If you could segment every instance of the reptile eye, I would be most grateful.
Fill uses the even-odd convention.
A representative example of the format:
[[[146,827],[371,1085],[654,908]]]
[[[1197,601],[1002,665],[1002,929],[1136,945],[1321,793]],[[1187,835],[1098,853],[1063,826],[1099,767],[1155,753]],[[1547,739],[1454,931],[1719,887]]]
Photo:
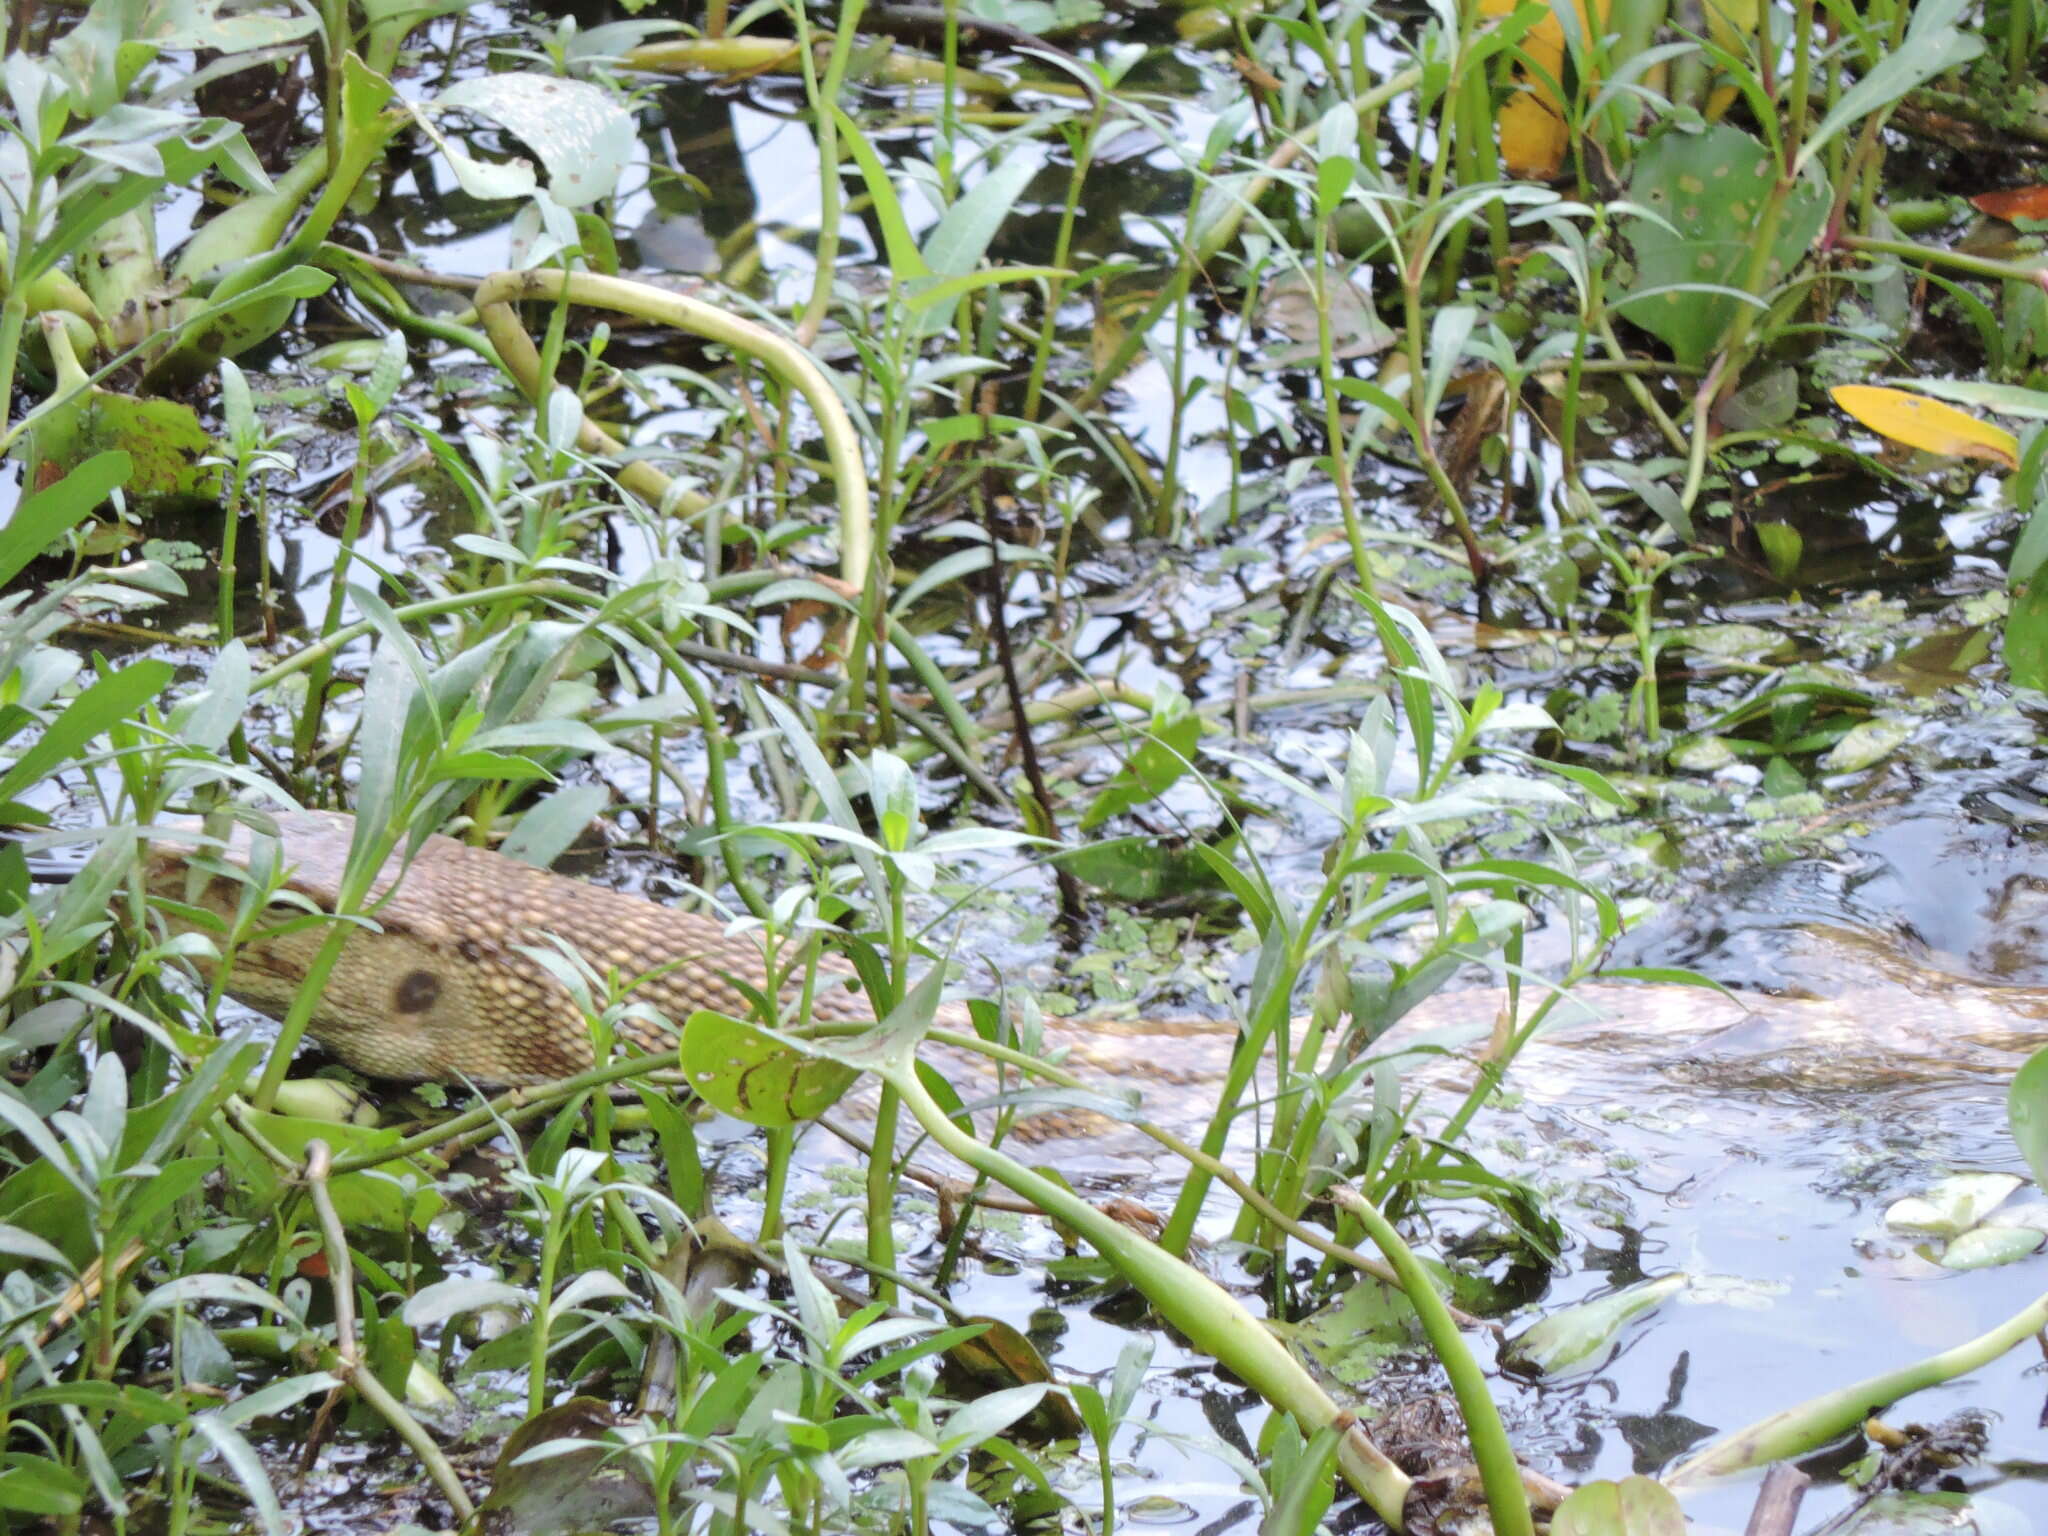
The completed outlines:
[[[394,1006],[399,1013],[408,1014],[423,1012],[432,1007],[440,992],[440,979],[432,972],[421,968],[408,973],[397,985],[394,995]]]

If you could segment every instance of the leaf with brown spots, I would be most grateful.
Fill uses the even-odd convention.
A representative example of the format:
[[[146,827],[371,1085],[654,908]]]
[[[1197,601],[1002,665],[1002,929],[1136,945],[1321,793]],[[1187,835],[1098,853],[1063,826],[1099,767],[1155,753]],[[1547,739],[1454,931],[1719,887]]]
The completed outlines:
[[[1769,149],[1754,137],[1732,126],[1719,125],[1696,135],[1669,129],[1637,154],[1628,197],[1658,217],[1633,219],[1622,227],[1636,264],[1636,280],[1616,308],[1626,319],[1664,341],[1681,364],[1701,365],[1715,352],[1744,299],[1758,232],[1778,171]],[[1822,229],[1831,200],[1825,182],[1812,173],[1801,176],[1784,201],[1760,288],[1766,294],[1793,273]]]
[[[715,1108],[745,1122],[766,1127],[783,1127],[814,1119],[835,1104],[860,1074],[854,1069],[808,1053],[752,1024],[720,1013],[700,1009],[689,1017],[680,1036],[680,1064],[693,1090]]]

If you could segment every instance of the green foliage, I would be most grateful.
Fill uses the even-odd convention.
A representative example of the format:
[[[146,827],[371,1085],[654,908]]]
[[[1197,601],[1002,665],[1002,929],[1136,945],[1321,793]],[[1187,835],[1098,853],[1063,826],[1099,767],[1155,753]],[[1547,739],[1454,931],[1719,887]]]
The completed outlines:
[[[1121,1431],[1146,1391],[1148,1339],[1106,1378],[967,1383],[939,1366],[983,1326],[943,1314],[973,1227],[899,1246],[914,1129],[1061,1215],[1197,1344],[1282,1409],[1242,1472],[1284,1533],[1328,1520],[1339,1473],[1396,1513],[1404,1484],[1326,1410],[1275,1336],[1179,1262],[1228,1167],[1235,1261],[1273,1282],[1274,1326],[1325,1304],[1367,1235],[1402,1269],[1485,1464],[1498,1529],[1524,1528],[1508,1442],[1438,1296],[1478,1266],[1442,1240],[1454,1209],[1477,1249],[1540,1274],[1567,1234],[1532,1176],[1488,1164],[1470,1134],[1520,1053],[1622,932],[1626,845],[1597,833],[1675,780],[1745,758],[1762,800],[1803,793],[1910,746],[1901,699],[1672,622],[1701,571],[1770,588],[1831,580],[1828,529],[1798,487],[1880,473],[1925,494],[1937,471],[1880,461],[1801,405],[1910,339],[1905,267],[1954,306],[1952,348],[2021,360],[2034,257],[1904,241],[1877,204],[1890,113],[1965,113],[1996,63],[2022,96],[2039,35],[2006,16],[2001,62],[1961,1],[1794,8],[1758,33],[1715,11],[1703,40],[1619,8],[1589,37],[1572,6],[1434,7],[1390,35],[1370,8],[1243,10],[1224,60],[1111,39],[1088,55],[1026,54],[1037,87],[990,112],[952,48],[923,59],[859,43],[861,12],[706,14],[707,43],[786,71],[820,195],[809,297],[748,280],[762,230],[726,234],[709,149],[675,157],[614,53],[666,24],[581,32],[564,20],[480,70],[463,7],[378,1],[317,18],[211,0],[103,0],[29,25],[0,131],[0,394],[34,403],[3,439],[30,490],[0,533],[0,816],[52,846],[79,827],[97,848],[64,889],[0,850],[0,1512],[166,1527],[293,1515],[260,1450],[311,1427],[400,1439],[460,1514],[467,1495],[414,1413],[511,1385],[492,1517],[526,1528],[920,1529],[1054,1518],[1088,1504],[1056,1456],[1025,1447],[1060,1391],[1093,1448],[1081,1483],[1115,1524]],[[546,864],[610,813],[799,976],[835,948],[885,1021],[858,1038],[806,1015],[659,1021],[600,962],[562,950],[537,959],[586,1014],[601,1065],[472,1109],[428,1086],[423,1124],[358,1127],[288,1113],[277,1095],[351,926],[376,922],[375,879],[442,827]],[[1035,860],[1067,877],[1070,931],[1138,934],[1123,997],[1196,958],[1244,1023],[1211,1119],[1157,1247],[1108,1226],[1063,1181],[977,1141],[958,1086],[912,1060],[934,1028],[940,978],[993,994],[985,955],[953,950],[951,920]],[[219,929],[165,936],[176,902],[135,877],[141,828],[169,814],[295,800],[355,810],[338,922],[306,916],[259,837],[239,908]],[[500,203],[521,272],[498,303],[436,305],[346,224],[412,134],[411,184]],[[214,649],[124,661],[102,640],[177,576],[103,561],[116,542],[207,536],[135,524],[167,497],[225,503]],[[278,639],[267,593],[272,502],[303,484],[284,447],[316,425],[352,452],[340,539],[311,634]],[[794,1136],[864,1072],[884,1078],[858,1204],[828,1260],[801,1238]],[[266,922],[318,925],[322,952],[262,1071],[194,963],[248,947]],[[1049,1060],[1036,998],[1015,989],[948,1048],[983,1050],[1015,1077],[981,1124],[999,1143],[1032,1108],[1131,1112]],[[188,105],[230,73],[336,60],[313,80],[327,132],[275,181],[229,123]],[[1434,995],[1483,969],[1510,1003],[1468,1092],[1427,1115],[1413,1069],[1466,1040],[1389,1034]],[[2044,433],[2021,458],[2005,664],[2013,682],[2048,687]],[[656,1076],[768,1129],[758,1245],[721,1236],[691,1114]],[[669,220],[718,228],[724,282],[696,307],[601,276]],[[1516,1341],[1537,1368],[1596,1359],[1667,1281],[1552,1317]],[[1663,1531],[1669,1498],[1642,1479],[1580,1490],[1553,1529]],[[1555,118],[1551,185],[1501,174],[1504,97]],[[326,294],[359,370],[302,387],[303,300]],[[210,177],[248,195],[157,261],[157,218]],[[1198,615],[1136,670],[1102,640],[1103,619]],[[454,84],[402,104],[392,80],[418,44],[452,38]],[[2031,1252],[2031,1237],[1960,1224],[1938,1258],[1955,1269]],[[504,1138],[511,1208],[487,1213],[456,1154]],[[258,513],[263,626],[237,602],[235,522]],[[1473,611],[1557,716],[1486,680]],[[1087,25],[1089,2],[979,6],[1028,31]],[[1951,399],[2034,419],[2038,396],[1992,381],[1951,381]],[[2013,1132],[2039,1178],[2037,1061],[2015,1082]],[[668,1056],[614,1056],[623,1022],[683,1025]],[[440,520],[422,547],[372,537],[379,509]],[[1381,1292],[1353,1283],[1320,1327],[1351,1331]],[[648,317],[696,338],[685,353],[613,334]],[[1199,144],[1163,96],[1225,100]]]
[[[1766,224],[1776,170],[1770,147],[1734,128],[1720,124],[1695,134],[1671,128],[1660,135],[1634,158],[1628,197],[1650,215],[1626,222],[1621,232],[1633,255],[1637,278],[1627,293],[1617,299],[1614,312],[1663,340],[1680,363],[1701,365],[1715,353],[1740,306],[1759,304],[1765,293],[1748,296],[1748,276],[1759,240],[1769,240],[1769,255],[1761,277],[1773,289],[1789,277],[1815,239],[1828,212],[1829,191],[1817,176],[1800,177],[1785,200],[1774,227]]]

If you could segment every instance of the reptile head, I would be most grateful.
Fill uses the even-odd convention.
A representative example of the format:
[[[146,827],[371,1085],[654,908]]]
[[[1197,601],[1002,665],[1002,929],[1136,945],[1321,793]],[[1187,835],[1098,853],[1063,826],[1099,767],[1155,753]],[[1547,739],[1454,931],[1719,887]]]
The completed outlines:
[[[309,1032],[349,1064],[375,1076],[407,1080],[466,1078],[491,1084],[542,1081],[579,1071],[590,1063],[590,1042],[579,1008],[542,968],[487,931],[491,916],[510,917],[507,904],[478,901],[470,889],[450,892],[438,866],[469,850],[435,837],[409,870],[394,859],[374,881],[368,915],[357,919],[313,1007]],[[281,1020],[297,998],[334,926],[354,819],[334,813],[291,812],[274,815],[275,838],[238,823],[222,848],[192,833],[190,842],[159,840],[151,845],[148,880],[174,930],[202,932],[231,957],[225,989],[238,1000]],[[237,945],[227,943],[244,910],[265,895],[264,871],[275,869],[278,879]],[[216,963],[201,959],[200,968],[211,980]]]

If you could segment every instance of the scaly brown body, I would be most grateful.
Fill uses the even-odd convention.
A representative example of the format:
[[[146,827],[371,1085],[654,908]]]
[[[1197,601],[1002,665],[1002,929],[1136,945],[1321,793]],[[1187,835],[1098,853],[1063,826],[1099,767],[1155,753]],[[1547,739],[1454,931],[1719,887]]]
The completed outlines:
[[[761,994],[769,987],[768,965],[760,941],[712,919],[573,880],[443,836],[433,836],[403,871],[394,857],[373,885],[372,922],[347,942],[312,1015],[311,1033],[344,1061],[370,1075],[406,1081],[463,1079],[489,1086],[542,1082],[575,1074],[592,1066],[592,1043],[582,1010],[561,981],[525,950],[571,945],[594,970],[642,980],[632,996],[677,1023],[701,1008],[747,1017],[752,1009],[741,985]],[[354,823],[341,812],[278,813],[284,887],[324,911],[336,910]],[[281,1017],[301,986],[327,929],[319,925],[248,941],[236,952],[227,990],[248,1004]],[[233,914],[244,887],[227,876],[190,890],[188,851],[159,844],[152,854],[151,885],[161,893],[204,905],[225,919]],[[812,1007],[823,1020],[872,1018],[849,967],[821,965]],[[674,1041],[645,1020],[628,1017],[621,1029],[647,1050],[666,1050]],[[248,829],[239,827],[228,859],[243,864],[251,853]],[[273,902],[280,920],[303,910]]]
[[[345,1062],[378,1077],[504,1085],[552,1080],[590,1067],[593,1048],[583,1012],[563,983],[524,950],[568,944],[598,971],[646,978],[632,995],[675,1025],[700,1008],[748,1016],[746,988],[763,995],[771,984],[763,948],[752,932],[530,867],[506,856],[433,836],[402,874],[394,861],[378,880],[374,923],[348,941],[311,1017],[311,1033]],[[1796,1051],[1807,1074],[1919,1071],[2010,1071],[2011,1051],[2036,1039],[2048,1002],[2038,991],[1953,984],[1920,972],[1873,976],[1863,956],[1864,979],[1836,1000],[1762,1000],[1759,1015],[1712,993],[1672,986],[1581,986],[1561,1018],[1617,1017],[1635,1040],[1663,1051],[1714,1033],[1738,1054],[1780,1063]],[[1109,1088],[1145,1088],[1147,1114],[1183,1129],[1201,1124],[1212,1109],[1237,1035],[1230,1023],[1180,1019],[1049,1023],[1045,1038],[1071,1069]],[[318,910],[334,911],[354,823],[342,813],[277,814],[287,889]],[[256,938],[237,950],[227,990],[253,1006],[281,1017],[300,989],[327,926],[309,923],[293,934]],[[150,881],[162,893],[232,915],[243,888],[234,878],[195,879],[187,850],[157,845]],[[1483,988],[1433,997],[1401,1026],[1404,1037],[1429,1029],[1483,1038],[1501,995]],[[811,1010],[821,1020],[865,1020],[873,1017],[848,967],[821,963]],[[1024,1128],[1027,1139],[1101,1138],[1109,1123],[1086,1109],[1039,1114]],[[989,1077],[983,1058],[927,1047],[967,1093]],[[620,1029],[646,1050],[665,1050],[674,1039],[650,1019],[627,1017]],[[965,1011],[948,1004],[940,1023],[964,1031]],[[245,828],[227,858],[240,864],[250,855]]]

